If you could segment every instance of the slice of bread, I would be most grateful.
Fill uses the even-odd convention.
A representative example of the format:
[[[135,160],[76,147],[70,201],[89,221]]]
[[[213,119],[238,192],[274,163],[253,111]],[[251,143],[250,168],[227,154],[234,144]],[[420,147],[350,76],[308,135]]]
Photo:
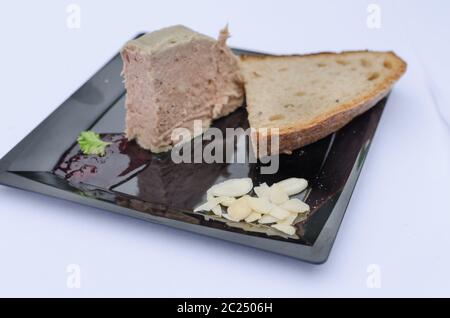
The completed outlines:
[[[307,55],[277,56],[245,55],[240,57],[240,68],[244,77],[248,116],[250,127],[255,128],[256,132],[252,133],[252,146],[257,150],[257,138],[268,135],[259,128],[269,128],[268,139],[270,149],[270,128],[279,128],[279,151],[273,145],[268,154],[289,153],[293,150],[316,141],[336,131],[370,108],[387,95],[394,84],[406,70],[406,63],[392,52],[353,51],[340,53],[320,53]]]

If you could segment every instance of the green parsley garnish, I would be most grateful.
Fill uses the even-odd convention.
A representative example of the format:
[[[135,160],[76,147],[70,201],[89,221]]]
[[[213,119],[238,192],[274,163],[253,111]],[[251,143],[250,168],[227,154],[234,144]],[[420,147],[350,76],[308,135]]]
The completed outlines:
[[[99,134],[92,131],[82,131],[77,139],[77,141],[81,150],[84,154],[90,155],[94,155],[105,156],[105,149],[107,145],[112,144],[109,142],[105,142],[101,140]]]

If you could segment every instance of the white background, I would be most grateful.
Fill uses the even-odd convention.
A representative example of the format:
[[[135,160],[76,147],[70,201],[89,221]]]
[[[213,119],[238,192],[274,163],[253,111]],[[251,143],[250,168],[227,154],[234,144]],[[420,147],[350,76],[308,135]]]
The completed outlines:
[[[377,297],[382,296],[450,296],[450,94],[448,88],[450,69],[450,1],[234,1],[82,1],[73,1],[81,7],[81,29],[69,29],[66,24],[68,1],[11,1],[2,3],[0,9],[1,105],[0,156],[4,155],[117,52],[123,43],[140,31],[151,30],[174,24],[184,24],[198,31],[214,36],[228,22],[232,36],[228,42],[232,46],[277,53],[300,53],[325,50],[375,49],[394,50],[408,62],[408,71],[393,90],[328,262],[323,265],[311,265],[289,258],[125,217],[64,201],[0,186],[0,296],[196,296],[200,297],[345,296]],[[371,29],[366,26],[368,3],[377,3],[381,9],[381,29]],[[81,289],[68,288],[66,268],[70,264],[79,264],[81,271]],[[370,263],[379,269],[381,288],[368,288]]]

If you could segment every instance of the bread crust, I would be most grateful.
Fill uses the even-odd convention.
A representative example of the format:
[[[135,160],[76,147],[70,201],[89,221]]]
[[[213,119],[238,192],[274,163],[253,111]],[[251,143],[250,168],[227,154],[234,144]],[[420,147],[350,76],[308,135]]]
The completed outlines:
[[[388,55],[396,62],[393,66],[391,75],[381,82],[373,89],[368,93],[341,105],[335,110],[324,113],[309,123],[305,124],[298,124],[288,128],[279,128],[279,151],[269,148],[268,153],[272,155],[279,153],[289,153],[293,150],[314,142],[338,130],[344,126],[357,116],[363,113],[375,105],[388,94],[396,81],[405,73],[407,66],[406,62],[404,61],[393,52],[382,52]],[[240,55],[241,61],[256,60],[260,60],[276,58],[304,57],[311,56],[334,55],[344,56],[349,54],[370,52],[366,50],[364,51],[347,51],[339,53],[327,52],[314,53],[303,55]],[[261,134],[255,132],[252,136],[252,144],[257,146],[257,138],[266,137]],[[271,139],[270,132],[268,136],[268,143]]]

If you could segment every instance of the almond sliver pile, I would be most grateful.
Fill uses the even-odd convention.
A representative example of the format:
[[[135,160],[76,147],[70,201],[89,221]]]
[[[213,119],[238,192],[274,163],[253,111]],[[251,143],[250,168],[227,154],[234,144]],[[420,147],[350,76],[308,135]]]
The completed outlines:
[[[303,192],[307,188],[308,183],[305,179],[299,178],[289,178],[269,186],[265,183],[259,185],[253,188],[253,184],[251,178],[242,178],[240,179],[230,179],[211,187],[207,192],[207,201],[194,209],[194,212],[211,212],[215,215],[226,219],[233,222],[238,222],[266,224],[279,231],[289,235],[294,235],[296,231],[294,225],[298,219],[301,214],[303,220],[305,215],[310,211],[309,205],[298,199],[289,197]],[[254,190],[256,196],[251,196],[247,194]]]

